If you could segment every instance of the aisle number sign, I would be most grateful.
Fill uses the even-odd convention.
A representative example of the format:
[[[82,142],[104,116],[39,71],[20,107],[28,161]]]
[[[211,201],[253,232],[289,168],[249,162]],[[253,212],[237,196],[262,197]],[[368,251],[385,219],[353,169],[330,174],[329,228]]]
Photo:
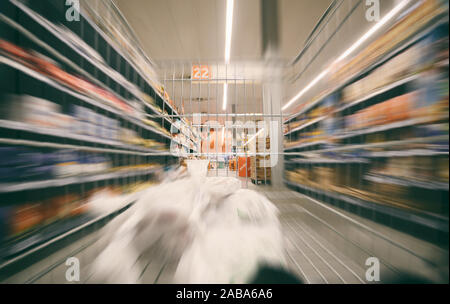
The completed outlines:
[[[201,80],[210,79],[211,77],[211,71],[209,66],[207,65],[192,65],[191,75],[191,79],[194,80]]]

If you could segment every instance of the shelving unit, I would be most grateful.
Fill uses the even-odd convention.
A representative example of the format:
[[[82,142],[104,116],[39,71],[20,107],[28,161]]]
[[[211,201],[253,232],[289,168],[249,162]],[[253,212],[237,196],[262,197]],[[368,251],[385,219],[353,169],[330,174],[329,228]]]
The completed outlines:
[[[64,0],[4,0],[0,8],[0,217],[0,282],[65,282],[61,275],[66,257],[80,257],[82,284],[94,277],[83,273],[111,240],[111,229],[99,229],[128,208],[133,218],[136,203],[149,187],[164,181],[192,176],[190,159],[206,164],[208,177],[232,177],[241,188],[258,192],[274,204],[285,244],[286,266],[308,283],[368,283],[364,278],[366,257],[377,257],[384,272],[382,281],[407,269],[439,283],[448,281],[448,265],[449,210],[448,161],[448,4],[443,0],[393,1],[382,8],[382,19],[401,7],[386,23],[366,22],[364,0],[333,0],[320,18],[322,3],[310,8],[318,23],[314,26],[307,20],[297,23],[296,14],[281,15],[283,22],[293,26],[280,32],[284,38],[294,33],[299,40],[306,38],[305,46],[290,65],[284,55],[294,52],[295,45],[272,41],[271,27],[279,22],[263,16],[264,27],[249,30],[257,44],[248,43],[239,28],[234,29],[231,55],[224,61],[221,50],[211,46],[211,40],[217,38],[210,28],[200,33],[191,30],[211,21],[230,24],[228,6],[225,19],[196,18],[197,13],[219,15],[224,8],[208,2],[154,3],[150,1],[80,0],[80,20],[68,21],[66,15],[69,4]],[[142,283],[166,282],[177,261],[169,254],[160,261],[148,250],[137,259],[146,263],[141,272]],[[235,3],[233,25],[257,17],[249,8],[263,6],[261,12],[267,12],[267,3]],[[415,22],[397,27],[425,6],[427,12],[416,16]],[[305,5],[284,3],[283,13]],[[127,19],[145,43],[143,50]],[[157,55],[157,66],[146,54]],[[314,29],[306,39],[308,24]],[[200,44],[191,43],[199,37],[204,37]],[[280,51],[272,53],[271,46]]]
[[[0,193],[8,193],[33,190],[54,188],[61,187],[69,185],[89,183],[101,181],[106,181],[116,179],[122,179],[139,176],[147,176],[156,173],[160,169],[148,169],[146,170],[130,170],[126,172],[117,172],[84,176],[80,176],[60,178],[53,179],[40,181],[36,181],[15,183],[0,183]]]
[[[284,181],[288,186],[293,189],[304,191],[311,197],[323,198],[324,197],[335,200],[337,202],[344,202],[353,206],[358,206],[375,212],[381,214],[389,214],[393,217],[406,221],[408,223],[412,223],[441,231],[448,234],[448,218],[437,215],[424,212],[419,212],[410,210],[406,210],[390,206],[379,204],[375,204],[370,201],[365,201],[351,196],[338,193],[332,191],[328,191],[288,181]]]
[[[0,9],[0,21],[2,28],[0,35],[0,72],[2,79],[0,100],[4,110],[11,96],[31,96],[56,105],[59,110],[55,115],[67,117],[71,124],[69,130],[60,123],[53,127],[47,127],[34,120],[22,121],[11,118],[9,112],[2,112],[0,120],[0,151],[4,160],[0,166],[2,170],[14,170],[7,162],[7,153],[11,151],[45,159],[46,173],[26,177],[27,168],[20,176],[10,180],[4,174],[0,183],[0,215],[8,217],[8,221],[0,227],[0,270],[13,262],[17,263],[29,253],[62,237],[104,219],[104,215],[94,219],[84,212],[78,215],[58,214],[63,208],[74,211],[89,205],[91,198],[99,191],[110,191],[138,199],[137,193],[133,190],[158,181],[159,175],[177,165],[179,157],[170,150],[173,143],[188,153],[196,152],[195,141],[189,126],[177,109],[172,106],[155,79],[144,71],[142,64],[138,64],[128,57],[118,44],[101,29],[88,12],[89,7],[83,4],[79,22],[66,21],[64,1],[37,1],[7,0]],[[77,116],[72,112],[74,105],[94,113],[105,121],[94,121],[90,118]],[[176,140],[170,132],[176,118],[184,125],[183,135]],[[58,175],[56,170],[73,161],[78,167],[77,172]],[[31,217],[34,223],[24,226],[19,217]],[[61,160],[64,150],[77,159]],[[35,213],[53,207],[54,215]],[[106,124],[106,119],[117,124],[116,132],[109,132],[115,127]],[[16,252],[18,247],[22,248],[18,256],[4,255],[8,252]],[[128,130],[134,137],[123,137],[122,129]],[[76,124],[83,125],[78,134],[71,126]],[[144,58],[148,70],[154,69],[148,58]],[[100,165],[109,164],[104,169],[92,170]],[[109,14],[117,13],[115,6],[110,8]],[[38,238],[39,242],[26,241],[28,238]],[[39,172],[39,167],[31,167],[32,171]],[[126,28],[122,21],[115,23]],[[26,213],[29,208],[33,213]]]
[[[366,64],[364,68],[351,75],[331,78],[340,80],[327,80],[332,88],[325,91],[285,119],[285,143],[290,142],[284,147],[285,165],[285,183],[288,187],[320,200],[392,226],[401,230],[410,225],[409,233],[428,232],[420,236],[439,235],[441,240],[448,236],[448,178],[442,177],[446,158],[448,167],[448,87],[440,89],[440,100],[409,115],[392,119],[370,118],[369,111],[382,103],[386,110],[389,105],[385,101],[399,100],[411,92],[423,92],[448,78],[447,59],[426,55],[446,35],[438,36],[447,30],[447,57],[448,53],[448,13],[439,8],[417,31],[383,54],[377,54],[375,60]],[[408,62],[414,68],[394,77],[380,71],[408,56],[412,57],[415,51],[427,58],[416,63]],[[415,162],[409,163],[419,167],[422,161],[427,161],[423,166],[431,167],[431,159],[436,169],[428,175],[418,169],[409,176],[404,171],[397,175],[388,173],[396,166],[405,166],[414,158]],[[421,93],[413,105],[425,104],[425,93]],[[354,95],[358,85],[360,89],[357,97],[346,97],[350,92]],[[363,127],[355,127],[358,116]],[[345,62],[335,73],[345,73],[338,70],[345,67]],[[435,79],[430,79],[430,75],[438,75]],[[427,111],[433,111],[430,116]]]
[[[331,95],[342,90],[346,86],[359,79],[366,76],[368,74],[388,61],[404,51],[411,46],[422,40],[434,30],[439,27],[448,24],[448,15],[441,13],[427,22],[416,34],[404,41],[398,47],[382,56],[366,68],[342,81],[337,85],[312,101],[306,104],[302,109],[286,118],[285,124],[310,110],[318,105]],[[390,85],[396,85],[395,83]]]
[[[52,230],[49,234],[42,233],[37,237],[25,238],[19,242],[15,243],[14,246],[8,248],[7,255],[8,259],[4,260],[0,260],[0,280],[1,280],[7,277],[9,273],[14,273],[16,268],[20,268],[23,263],[29,263],[35,256],[42,255],[45,251],[58,243],[82,233],[88,229],[101,226],[126,210],[134,204],[140,193],[136,191],[136,193],[125,195],[122,199],[122,205],[118,209],[108,213],[95,216],[92,215],[88,215],[83,218],[75,218],[65,223],[66,225],[45,227],[46,230]]]

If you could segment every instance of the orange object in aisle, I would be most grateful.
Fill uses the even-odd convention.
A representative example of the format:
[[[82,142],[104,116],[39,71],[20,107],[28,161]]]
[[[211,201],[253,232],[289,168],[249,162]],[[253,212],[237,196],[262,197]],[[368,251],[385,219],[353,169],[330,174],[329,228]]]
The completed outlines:
[[[250,157],[238,157],[238,165],[239,171],[238,173],[240,177],[250,177],[251,172],[250,171]]]
[[[232,171],[236,171],[236,159],[231,159],[229,162],[229,170]]]

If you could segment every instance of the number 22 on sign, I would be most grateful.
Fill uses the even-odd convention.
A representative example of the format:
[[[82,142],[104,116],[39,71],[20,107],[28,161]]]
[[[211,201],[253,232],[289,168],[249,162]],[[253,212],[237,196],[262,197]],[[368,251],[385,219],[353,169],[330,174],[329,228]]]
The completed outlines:
[[[206,65],[193,65],[192,68],[191,75],[191,79],[194,80],[199,80],[210,79],[210,67]]]

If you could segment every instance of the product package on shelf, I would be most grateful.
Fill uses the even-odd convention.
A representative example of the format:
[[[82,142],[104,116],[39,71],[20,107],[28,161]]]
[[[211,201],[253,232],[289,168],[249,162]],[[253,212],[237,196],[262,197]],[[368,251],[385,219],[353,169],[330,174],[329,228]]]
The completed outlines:
[[[270,155],[258,155],[259,154],[270,153],[270,137],[258,137],[253,140],[255,141],[250,147],[250,151],[256,151],[257,155],[253,156],[250,157],[250,176],[253,182],[257,183],[258,182],[270,182],[271,176]]]
[[[423,2],[410,13],[400,20],[378,39],[373,42],[355,57],[350,59],[346,63],[342,63],[332,78],[336,83],[351,76],[371,65],[375,61],[405,41],[416,33],[434,18],[445,12],[445,8],[443,8],[439,0],[428,0]]]

